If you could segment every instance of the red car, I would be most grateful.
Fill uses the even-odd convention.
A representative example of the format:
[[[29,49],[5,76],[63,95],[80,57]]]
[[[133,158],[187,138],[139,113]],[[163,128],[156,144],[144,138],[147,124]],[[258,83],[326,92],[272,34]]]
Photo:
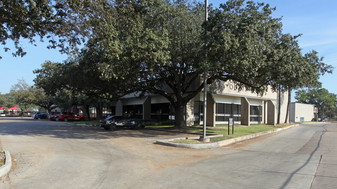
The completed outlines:
[[[82,121],[84,120],[84,116],[80,116],[75,114],[71,112],[63,112],[59,114],[49,118],[51,119],[49,120],[62,121],[66,121],[64,122],[71,121]]]

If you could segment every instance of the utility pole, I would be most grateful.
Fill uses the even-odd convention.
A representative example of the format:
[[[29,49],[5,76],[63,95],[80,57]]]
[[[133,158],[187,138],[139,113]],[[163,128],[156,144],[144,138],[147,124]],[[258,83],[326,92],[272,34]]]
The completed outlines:
[[[209,137],[206,136],[206,125],[207,107],[207,70],[205,70],[203,75],[204,89],[203,107],[203,136],[199,139],[204,142],[208,142],[210,141]],[[205,0],[205,22],[209,21],[208,20],[208,0]],[[207,65],[207,51],[205,52],[206,60],[205,64]],[[205,41],[205,47],[207,47],[207,38]],[[205,30],[205,34],[207,34],[207,30]]]

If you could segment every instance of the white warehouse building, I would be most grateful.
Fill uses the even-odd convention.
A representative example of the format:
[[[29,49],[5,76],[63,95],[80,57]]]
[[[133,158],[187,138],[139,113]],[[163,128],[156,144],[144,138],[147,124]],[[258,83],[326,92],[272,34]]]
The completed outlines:
[[[290,106],[289,110],[290,118],[290,122],[297,122],[312,121],[315,117],[317,121],[318,115],[318,108],[311,104],[295,103],[291,103]]]

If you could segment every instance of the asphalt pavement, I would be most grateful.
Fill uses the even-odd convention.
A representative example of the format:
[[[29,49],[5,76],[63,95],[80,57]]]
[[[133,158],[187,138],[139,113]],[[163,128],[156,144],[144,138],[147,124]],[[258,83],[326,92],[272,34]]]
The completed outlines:
[[[306,124],[277,133],[238,143],[230,146],[213,149],[188,149],[171,147],[154,144],[155,140],[186,136],[185,134],[169,133],[163,131],[122,129],[115,131],[107,131],[97,127],[80,127],[67,125],[62,122],[56,122],[32,120],[0,119],[0,138],[4,149],[10,151],[13,161],[13,167],[8,176],[1,178],[0,189],[23,189],[32,188],[36,189],[55,188],[97,188],[101,189],[118,188],[185,188],[269,188],[337,188],[336,158],[337,150],[336,144],[337,140],[337,125],[328,123],[318,124]]]

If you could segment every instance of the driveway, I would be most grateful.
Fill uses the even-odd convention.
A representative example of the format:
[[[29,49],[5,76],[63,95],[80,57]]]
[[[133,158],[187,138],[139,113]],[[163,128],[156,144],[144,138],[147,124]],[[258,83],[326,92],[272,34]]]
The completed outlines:
[[[336,177],[334,173],[325,168],[331,166],[329,163],[335,156],[337,149],[326,143],[335,142],[335,133],[327,133],[328,130],[336,129],[336,125],[332,124],[320,125],[307,125],[290,129],[279,133],[244,142],[228,147],[201,150],[177,148],[152,144],[158,139],[186,136],[186,134],[169,133],[160,131],[146,130],[129,130],[123,129],[111,132],[95,127],[88,127],[70,126],[61,122],[57,122],[17,119],[0,119],[0,136],[3,148],[10,151],[13,158],[14,166],[10,174],[1,181],[0,188],[24,189],[29,188],[39,189],[52,188],[173,188],[307,188],[311,187],[321,188],[322,184],[327,183],[335,187]]]

